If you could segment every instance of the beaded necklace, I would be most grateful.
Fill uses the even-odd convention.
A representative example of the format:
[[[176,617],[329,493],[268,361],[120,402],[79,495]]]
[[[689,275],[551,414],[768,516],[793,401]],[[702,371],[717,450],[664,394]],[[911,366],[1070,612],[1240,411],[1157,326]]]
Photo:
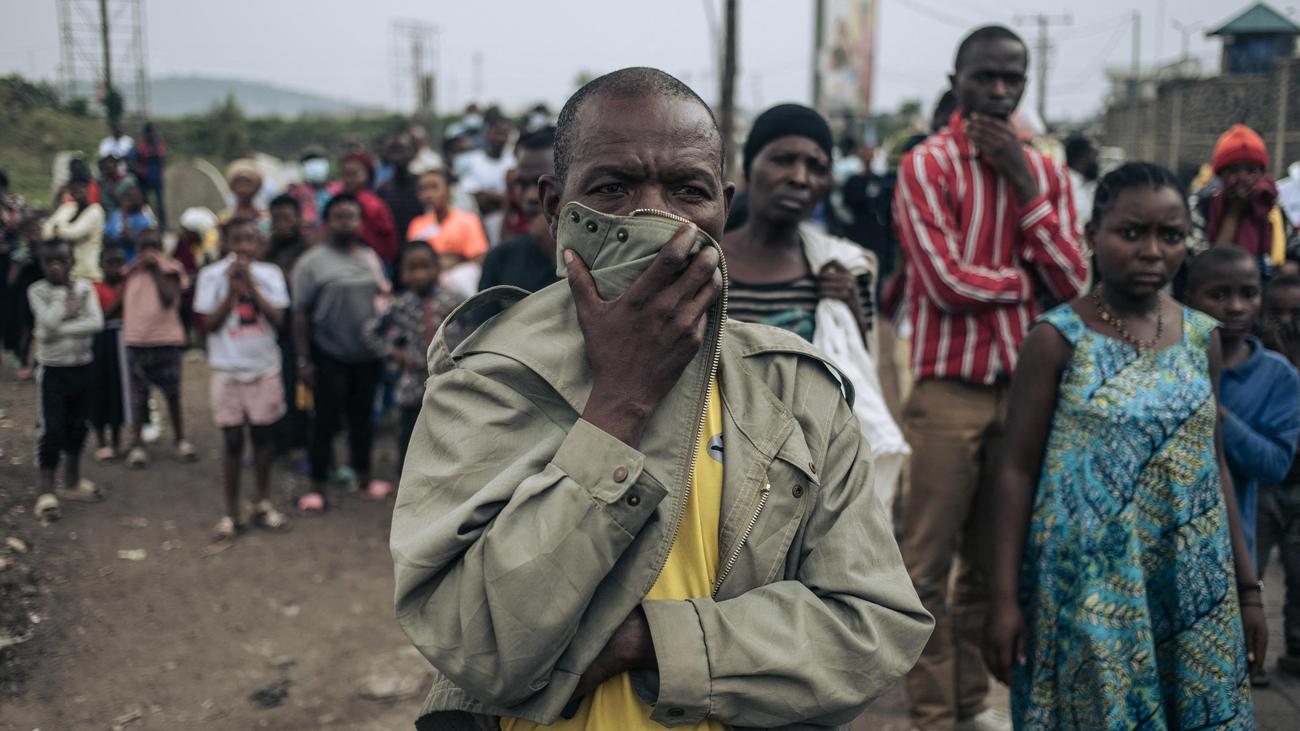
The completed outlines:
[[[1091,294],[1098,313],[1102,320],[1115,328],[1123,340],[1131,344],[1141,353],[1147,351],[1154,350],[1162,338],[1164,328],[1163,301],[1158,301],[1156,312],[1156,334],[1151,340],[1143,340],[1136,337],[1128,330],[1124,319],[1116,316],[1104,302],[1101,293],[1101,287],[1096,287]]]

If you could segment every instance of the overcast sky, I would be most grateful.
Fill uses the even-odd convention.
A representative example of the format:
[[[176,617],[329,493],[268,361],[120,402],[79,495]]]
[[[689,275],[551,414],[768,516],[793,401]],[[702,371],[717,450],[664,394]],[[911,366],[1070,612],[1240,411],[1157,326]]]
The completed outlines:
[[[631,65],[654,65],[682,78],[710,101],[717,97],[709,16],[721,14],[722,0],[659,0],[655,2],[568,0],[547,3],[517,0],[310,0],[145,0],[147,67],[153,76],[194,74],[265,81],[383,108],[396,105],[392,21],[409,18],[440,27],[439,110],[458,108],[471,98],[501,103],[511,111],[540,100],[558,109],[581,71],[601,72]],[[1203,33],[1251,4],[1248,0],[1009,0],[880,0],[874,109],[891,110],[907,98],[922,98],[928,107],[945,87],[953,50],[963,33],[981,22],[1013,24],[1034,45],[1036,28],[1015,23],[1017,12],[1070,13],[1071,25],[1053,28],[1048,100],[1050,117],[1079,119],[1099,110],[1106,94],[1105,68],[1129,66],[1132,57],[1131,10],[1141,12],[1141,61],[1147,65],[1180,55],[1182,38],[1173,21],[1192,27],[1190,53],[1212,69],[1217,68],[1219,43]],[[738,103],[751,110],[783,101],[809,101],[813,0],[740,0]],[[56,80],[60,53],[56,0],[0,0],[0,71]],[[475,87],[474,56],[481,56],[481,89]],[[1279,0],[1273,7],[1293,12],[1298,0]]]

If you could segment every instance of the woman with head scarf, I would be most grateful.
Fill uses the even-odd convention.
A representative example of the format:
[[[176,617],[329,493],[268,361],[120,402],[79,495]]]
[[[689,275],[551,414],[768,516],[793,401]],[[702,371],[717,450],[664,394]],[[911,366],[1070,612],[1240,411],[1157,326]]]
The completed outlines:
[[[360,240],[374,250],[387,267],[391,267],[398,250],[398,244],[393,217],[388,205],[373,192],[374,168],[369,154],[358,149],[347,154],[340,163],[340,180],[333,191],[347,193],[355,197],[362,207],[363,216],[359,234]]]
[[[755,120],[743,149],[743,170],[747,184],[748,214],[743,224],[726,233],[722,242],[730,278],[729,315],[739,320],[767,324],[790,330],[829,355],[855,391],[854,410],[877,459],[878,490],[884,499],[891,497],[904,458],[909,450],[884,403],[876,369],[877,347],[872,326],[875,279],[878,269],[874,254],[846,240],[827,235],[806,223],[831,188],[833,135],[826,121],[815,110],[796,104],[782,104],[765,111]]]

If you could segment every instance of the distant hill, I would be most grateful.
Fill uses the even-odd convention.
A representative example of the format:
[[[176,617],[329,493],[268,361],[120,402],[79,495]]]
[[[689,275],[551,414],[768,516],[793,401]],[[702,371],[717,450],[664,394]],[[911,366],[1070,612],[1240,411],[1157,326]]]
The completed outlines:
[[[264,117],[268,116],[295,117],[303,114],[332,115],[366,111],[362,106],[343,100],[291,89],[259,81],[192,76],[180,77],[160,77],[151,79],[149,104],[151,117],[176,117],[205,113],[232,94],[247,117]],[[129,82],[123,85],[123,95],[129,107],[134,102],[135,86]]]

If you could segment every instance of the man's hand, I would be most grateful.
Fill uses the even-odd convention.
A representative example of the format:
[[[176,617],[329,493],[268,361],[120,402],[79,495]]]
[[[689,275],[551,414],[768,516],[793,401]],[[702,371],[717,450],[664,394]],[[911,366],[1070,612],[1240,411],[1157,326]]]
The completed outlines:
[[[703,344],[707,312],[719,295],[722,287],[718,252],[711,247],[702,250],[682,269],[695,239],[696,227],[689,223],[678,230],[651,263],[622,296],[608,301],[601,298],[585,262],[569,249],[564,252],[570,286],[593,372],[593,388],[582,418],[633,447],[638,446],[642,429],[661,399],[673,388],[683,370]]]
[[[140,253],[138,257],[141,266],[147,269],[156,270],[159,266],[159,260],[157,252],[153,248]]]
[[[648,623],[643,609],[638,606],[624,621],[581,677],[571,700],[580,699],[589,694],[605,680],[627,671],[641,669],[657,669],[657,660]]]
[[[990,165],[1000,175],[1007,178],[1019,203],[1023,205],[1035,199],[1040,193],[1038,183],[1030,168],[1021,143],[1012,124],[1008,121],[972,112],[966,123],[967,135],[977,148],[982,159]]]

